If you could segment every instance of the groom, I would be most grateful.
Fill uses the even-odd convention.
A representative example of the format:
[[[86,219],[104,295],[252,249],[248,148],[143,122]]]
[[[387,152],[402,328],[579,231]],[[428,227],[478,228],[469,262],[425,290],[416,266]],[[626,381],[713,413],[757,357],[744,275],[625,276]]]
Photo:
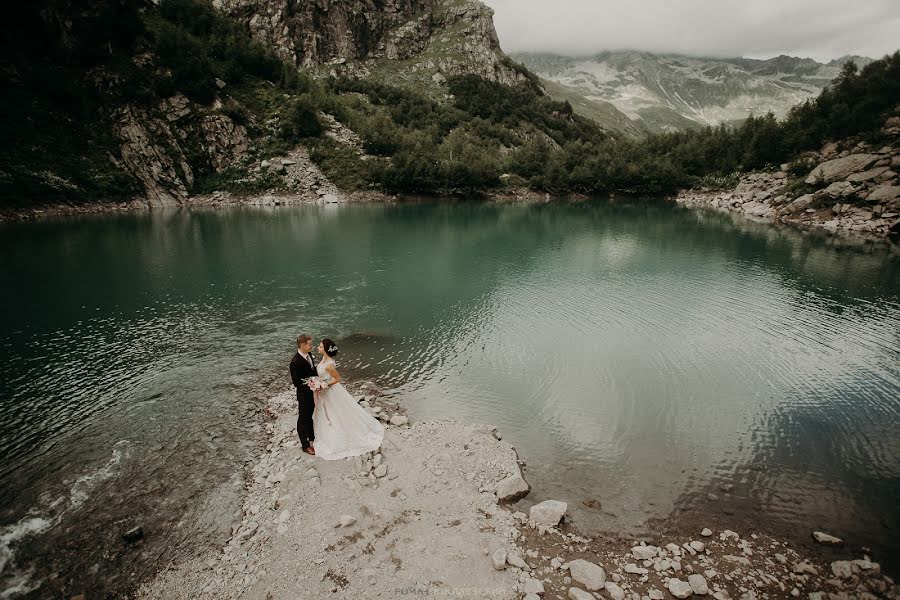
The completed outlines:
[[[297,339],[297,351],[290,363],[290,372],[292,381],[297,389],[297,395],[299,410],[297,428],[303,451],[311,455],[315,455],[315,450],[311,444],[315,438],[313,426],[314,398],[313,393],[303,380],[317,375],[315,362],[311,352],[312,348],[312,337],[307,334],[301,334]]]

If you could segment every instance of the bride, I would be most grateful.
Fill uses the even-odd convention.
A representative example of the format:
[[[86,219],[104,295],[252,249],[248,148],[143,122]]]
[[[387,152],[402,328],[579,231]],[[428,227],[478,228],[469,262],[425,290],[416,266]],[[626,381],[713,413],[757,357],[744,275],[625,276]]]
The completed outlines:
[[[336,369],[334,358],[338,351],[337,346],[332,340],[324,338],[317,349],[323,358],[317,366],[318,377],[328,387],[315,393],[314,429],[315,433],[315,455],[320,458],[331,460],[361,455],[379,448],[384,437],[384,429],[380,422],[363,409],[341,383],[341,378]]]

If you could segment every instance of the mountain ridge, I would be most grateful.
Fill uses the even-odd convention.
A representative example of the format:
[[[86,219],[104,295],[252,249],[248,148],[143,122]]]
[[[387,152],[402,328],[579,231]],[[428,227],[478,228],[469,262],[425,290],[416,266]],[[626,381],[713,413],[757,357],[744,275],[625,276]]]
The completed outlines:
[[[865,57],[845,56],[823,64],[812,59],[781,55],[767,59],[703,57],[671,53],[655,53],[638,50],[620,50],[578,55],[518,52],[510,56],[543,79],[564,87],[589,101],[609,103],[630,118],[643,132],[656,133],[687,130],[691,128],[739,122],[751,115],[759,115],[771,112],[781,119],[794,106],[814,97],[838,76],[844,64],[852,60],[861,68],[873,60]]]

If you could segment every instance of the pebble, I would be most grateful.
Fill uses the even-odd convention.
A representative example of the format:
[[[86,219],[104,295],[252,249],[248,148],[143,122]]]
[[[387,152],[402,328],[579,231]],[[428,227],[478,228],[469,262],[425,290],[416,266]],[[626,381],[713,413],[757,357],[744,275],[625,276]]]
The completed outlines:
[[[703,552],[705,549],[705,545],[703,542],[697,541],[691,541],[690,543],[690,547],[696,551],[699,552]]]
[[[347,527],[352,525],[356,523],[356,518],[350,515],[345,515],[340,516],[337,527]]]
[[[379,478],[384,477],[387,473],[387,466],[384,464],[379,464],[374,470],[374,475]]]
[[[521,557],[515,554],[509,553],[511,554],[507,554],[506,561],[509,565],[522,569],[529,569],[528,565]]]
[[[495,551],[491,556],[492,562],[494,569],[499,570],[503,570],[506,568],[507,558],[507,553],[505,549],[501,548]]]
[[[712,536],[713,534],[712,530],[708,528],[704,528],[701,532],[701,536],[708,537]]]
[[[648,592],[648,597],[652,600],[662,600],[666,597],[663,592],[655,588],[651,588]]]

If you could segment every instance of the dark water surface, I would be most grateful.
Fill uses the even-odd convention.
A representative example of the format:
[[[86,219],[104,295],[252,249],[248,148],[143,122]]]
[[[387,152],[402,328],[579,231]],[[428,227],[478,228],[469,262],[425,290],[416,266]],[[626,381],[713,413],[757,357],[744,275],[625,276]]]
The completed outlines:
[[[815,527],[866,545],[889,564],[900,548],[900,258],[885,247],[839,247],[827,240],[653,202],[622,205],[599,201],[542,205],[432,204],[154,212],[0,227],[0,453],[0,583],[11,596],[16,585],[38,597],[91,591],[95,597],[126,588],[154,567],[227,537],[239,506],[243,469],[263,435],[260,411],[264,397],[287,384],[285,365],[300,330],[340,339],[343,363],[357,377],[375,378],[405,404],[414,418],[449,417],[495,423],[527,462],[534,501],[550,497],[567,500],[578,525],[630,529],[677,511],[743,513],[804,540]],[[145,528],[146,543],[130,548],[118,537],[135,524]],[[578,508],[585,497],[601,500],[602,511]]]

